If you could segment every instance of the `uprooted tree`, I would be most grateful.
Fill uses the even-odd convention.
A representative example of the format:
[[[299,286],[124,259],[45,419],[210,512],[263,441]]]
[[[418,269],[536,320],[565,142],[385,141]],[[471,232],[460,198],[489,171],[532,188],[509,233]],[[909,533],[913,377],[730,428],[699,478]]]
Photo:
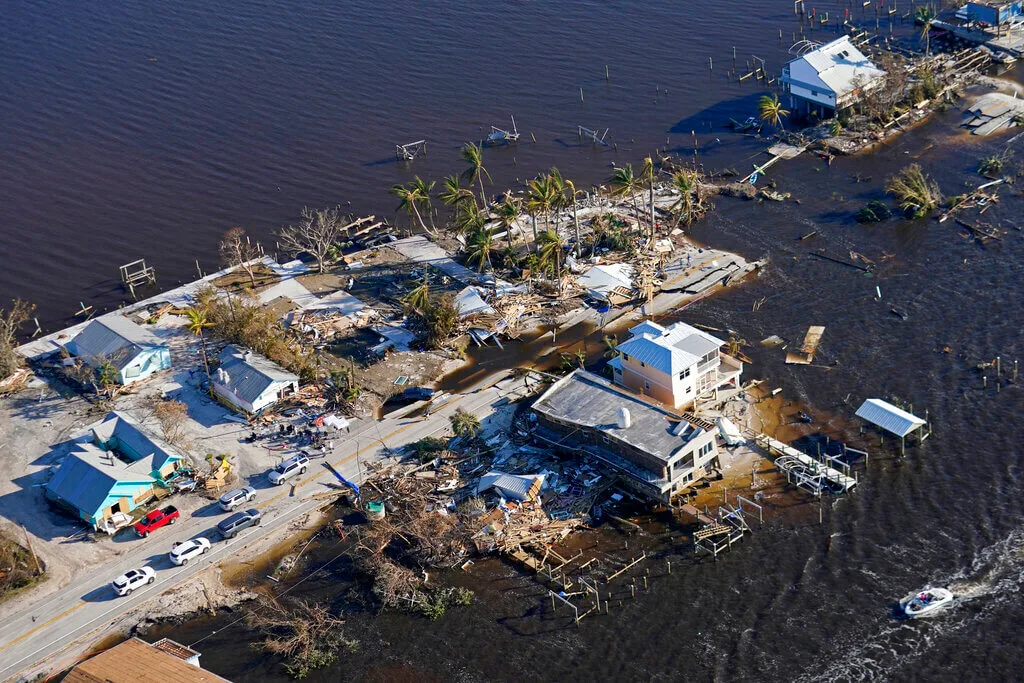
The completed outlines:
[[[261,255],[258,245],[251,242],[243,228],[239,227],[233,227],[224,234],[219,246],[219,252],[222,265],[226,267],[240,267],[249,277],[251,286],[256,287],[255,272],[256,261]]]
[[[925,216],[937,207],[942,200],[942,195],[937,184],[928,176],[924,173],[919,164],[914,163],[909,165],[887,180],[885,188],[887,192],[895,196],[901,209],[907,217],[918,218]]]
[[[263,639],[253,646],[283,658],[285,668],[292,677],[302,680],[314,670],[328,667],[335,663],[342,648],[354,651],[358,645],[357,641],[346,638],[343,630],[344,620],[332,614],[322,605],[299,601],[292,606],[286,606],[276,599],[261,598],[246,616],[247,623],[263,635]]]
[[[5,379],[11,375],[20,367],[22,359],[16,352],[17,344],[16,335],[23,324],[28,321],[35,309],[34,305],[16,298],[7,309],[0,309],[0,380]]]

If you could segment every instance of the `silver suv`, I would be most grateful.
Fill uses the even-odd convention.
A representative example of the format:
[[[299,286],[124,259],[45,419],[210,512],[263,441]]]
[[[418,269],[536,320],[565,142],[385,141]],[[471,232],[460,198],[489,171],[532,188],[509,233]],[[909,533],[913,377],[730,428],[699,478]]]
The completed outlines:
[[[252,486],[247,486],[227,492],[220,497],[219,502],[222,509],[229,512],[235,508],[245,503],[250,502],[256,498],[256,491]]]
[[[261,513],[255,509],[251,509],[243,512],[236,513],[218,523],[218,530],[225,539],[231,539],[240,532],[247,528],[260,525],[261,519]]]
[[[272,484],[278,485],[282,484],[288,479],[306,472],[309,461],[306,456],[300,454],[286,460],[281,463],[269,473],[269,479]]]

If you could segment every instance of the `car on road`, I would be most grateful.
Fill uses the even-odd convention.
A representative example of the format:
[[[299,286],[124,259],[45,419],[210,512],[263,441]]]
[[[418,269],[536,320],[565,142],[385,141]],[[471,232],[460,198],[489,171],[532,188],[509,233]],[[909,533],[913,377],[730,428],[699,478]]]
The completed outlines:
[[[172,563],[178,566],[186,566],[190,560],[206,553],[211,547],[210,541],[204,537],[199,537],[180,543],[174,543],[168,557]]]
[[[156,575],[154,570],[148,566],[141,567],[143,568],[130,570],[124,574],[116,578],[111,585],[116,593],[120,596],[124,596],[129,595],[132,591],[145,585],[152,584]]]
[[[232,538],[243,530],[260,524],[261,520],[261,513],[255,509],[251,509],[246,511],[236,513],[218,523],[217,528],[221,535],[226,539]]]
[[[247,486],[229,491],[220,497],[219,502],[222,509],[229,512],[244,503],[250,502],[256,498],[256,491],[252,486]]]
[[[281,485],[288,479],[306,472],[309,462],[308,457],[304,454],[300,454],[283,461],[269,473],[269,479],[272,484],[277,485]]]
[[[174,524],[179,516],[179,512],[175,506],[167,506],[161,509],[154,510],[150,512],[138,522],[133,527],[138,536],[145,538],[153,531],[163,526]]]
[[[430,400],[435,394],[435,390],[425,387],[407,387],[403,392],[403,398],[411,400]]]

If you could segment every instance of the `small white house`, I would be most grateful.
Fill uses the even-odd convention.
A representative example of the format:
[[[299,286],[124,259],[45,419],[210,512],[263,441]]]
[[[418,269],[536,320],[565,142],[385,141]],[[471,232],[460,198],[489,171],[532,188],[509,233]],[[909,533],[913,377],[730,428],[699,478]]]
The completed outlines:
[[[300,377],[287,371],[272,361],[261,355],[235,346],[228,346],[219,354],[220,366],[212,375],[211,382],[214,393],[228,403],[246,413],[255,414],[272,405],[282,398],[298,390]]]
[[[118,383],[125,385],[141,380],[157,372],[172,367],[169,346],[157,336],[123,316],[115,313],[94,319],[66,345],[68,352],[94,367],[109,366],[116,370]]]
[[[823,118],[857,103],[867,90],[880,86],[886,73],[874,65],[850,40],[847,35],[838,39],[810,50],[788,63],[783,69],[781,79],[784,88],[790,95],[790,106],[794,113],[806,114],[814,112]]]

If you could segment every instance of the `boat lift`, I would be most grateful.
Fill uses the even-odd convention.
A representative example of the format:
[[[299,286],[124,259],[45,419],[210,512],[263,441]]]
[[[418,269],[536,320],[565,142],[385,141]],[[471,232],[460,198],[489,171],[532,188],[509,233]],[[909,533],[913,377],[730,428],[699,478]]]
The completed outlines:
[[[483,142],[484,145],[491,146],[498,146],[508,144],[512,142],[517,142],[520,136],[515,123],[514,116],[510,115],[512,126],[512,131],[510,131],[493,126],[491,126],[491,131]]]
[[[610,143],[605,140],[610,129],[607,128],[602,135],[598,130],[590,129],[582,126],[578,126],[578,136],[581,141],[585,138],[589,139],[594,144],[599,144],[605,146],[609,146]]]
[[[411,161],[421,155],[426,155],[426,140],[420,140],[402,145],[396,145],[396,158],[400,161]]]

